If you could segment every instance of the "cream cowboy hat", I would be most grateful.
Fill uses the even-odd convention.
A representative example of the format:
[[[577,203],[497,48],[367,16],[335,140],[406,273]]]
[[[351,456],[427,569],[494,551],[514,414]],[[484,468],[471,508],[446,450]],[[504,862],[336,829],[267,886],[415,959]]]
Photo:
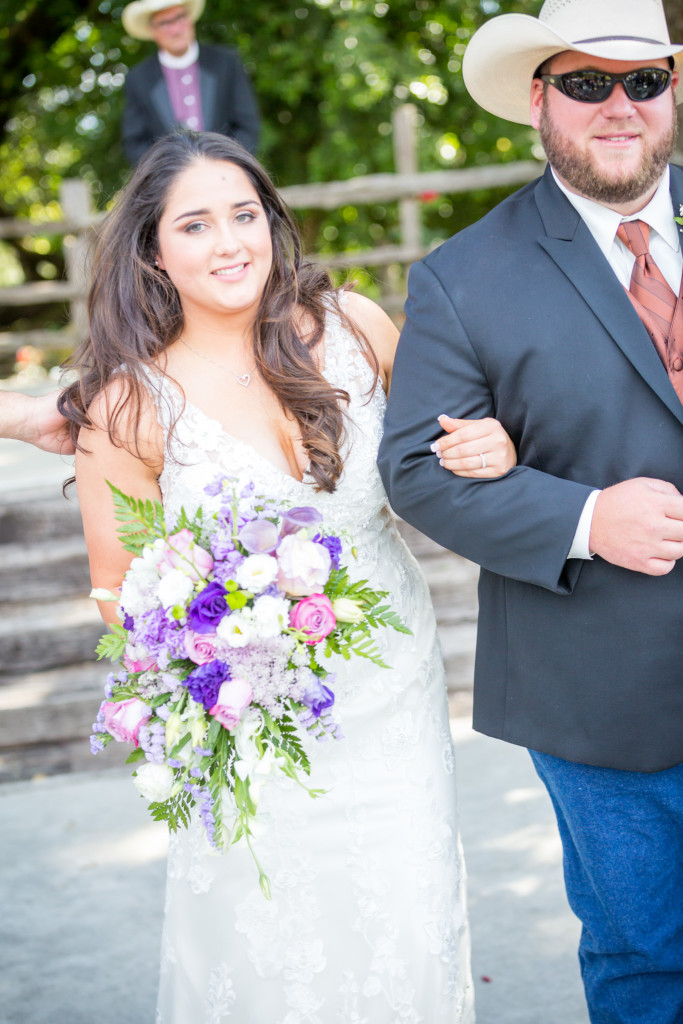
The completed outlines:
[[[462,72],[467,89],[476,102],[495,115],[523,124],[529,124],[530,87],[536,68],[553,55],[563,51],[571,50],[606,59],[636,62],[673,57],[677,71],[683,71],[683,44],[671,44],[661,0],[545,0],[537,19],[528,15],[514,14],[500,15],[483,24],[474,34],[464,54]],[[683,76],[676,90],[676,102],[683,103]]]
[[[124,29],[128,35],[135,39],[146,40],[152,39],[149,23],[152,16],[159,12],[175,6],[184,6],[192,23],[196,23],[204,8],[205,0],[151,0],[135,0],[123,9],[121,18]]]

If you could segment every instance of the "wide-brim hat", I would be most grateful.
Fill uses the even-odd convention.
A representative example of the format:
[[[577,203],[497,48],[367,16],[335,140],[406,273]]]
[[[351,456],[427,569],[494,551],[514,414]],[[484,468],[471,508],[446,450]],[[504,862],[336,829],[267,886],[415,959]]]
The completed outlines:
[[[135,0],[123,8],[121,19],[125,32],[134,39],[149,40],[153,38],[150,29],[150,18],[155,14],[171,7],[182,6],[187,9],[189,19],[193,23],[197,21],[204,8],[205,0],[163,0]]]
[[[530,124],[530,92],[533,75],[538,66],[557,53],[569,50],[604,59],[638,62],[673,57],[677,71],[683,71],[683,43],[671,44],[664,11],[660,0],[545,0],[538,17],[520,14],[499,15],[484,23],[474,34],[464,54],[462,72],[467,89],[476,102],[491,113],[517,123]],[[676,90],[676,103],[683,103],[683,76]]]

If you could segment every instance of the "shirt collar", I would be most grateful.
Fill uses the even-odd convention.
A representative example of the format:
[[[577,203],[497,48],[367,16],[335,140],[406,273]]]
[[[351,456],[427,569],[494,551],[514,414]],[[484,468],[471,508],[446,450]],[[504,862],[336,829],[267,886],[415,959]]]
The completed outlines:
[[[679,238],[678,227],[675,221],[670,192],[670,173],[668,165],[651,201],[641,210],[632,216],[626,217],[595,201],[571,192],[558,178],[553,168],[551,167],[555,182],[585,222],[606,258],[613,245],[618,228],[623,220],[642,220],[655,230],[674,252],[679,251]]]
[[[170,69],[183,70],[195,63],[198,59],[199,55],[199,47],[197,41],[193,40],[188,49],[182,56],[175,56],[161,49],[158,52],[158,58],[162,66]]]

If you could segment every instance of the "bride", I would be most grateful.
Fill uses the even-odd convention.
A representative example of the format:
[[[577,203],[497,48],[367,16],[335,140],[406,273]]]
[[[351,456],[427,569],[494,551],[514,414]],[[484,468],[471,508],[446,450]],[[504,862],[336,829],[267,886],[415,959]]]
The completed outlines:
[[[290,505],[315,505],[328,528],[352,534],[358,552],[352,574],[391,594],[392,606],[413,632],[380,636],[386,668],[358,660],[335,666],[338,715],[346,738],[337,744],[318,744],[312,758],[311,784],[328,792],[314,801],[299,787],[267,786],[259,805],[269,823],[257,840],[259,859],[272,884],[272,901],[263,898],[248,850],[238,844],[219,856],[207,846],[198,824],[171,836],[157,1024],[418,1024],[471,1024],[473,1014],[463,867],[456,819],[454,766],[442,665],[427,585],[396,529],[375,464],[398,332],[376,304],[349,291],[335,292],[325,271],[302,261],[295,225],[261,166],[240,145],[220,135],[180,133],[159,140],[138,166],[100,234],[90,298],[91,335],[76,358],[81,376],[61,400],[77,442],[76,477],[94,587],[118,588],[131,559],[119,543],[107,480],[131,495],[163,501],[168,519],[207,498],[202,489],[220,470]],[[496,420],[454,421],[442,416],[434,451],[446,470],[479,477],[497,476],[515,465],[514,447]],[[113,622],[111,605],[104,605],[102,615]]]

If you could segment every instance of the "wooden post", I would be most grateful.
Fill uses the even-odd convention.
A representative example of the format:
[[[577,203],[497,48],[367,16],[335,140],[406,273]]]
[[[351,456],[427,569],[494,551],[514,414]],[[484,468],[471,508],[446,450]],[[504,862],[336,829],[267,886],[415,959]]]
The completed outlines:
[[[414,174],[418,171],[417,148],[417,107],[413,104],[405,104],[395,109],[392,117],[395,170],[400,174]],[[420,203],[414,199],[400,200],[399,207],[402,246],[416,250],[421,247],[421,230]]]
[[[64,237],[64,246],[67,275],[69,282],[75,286],[79,294],[70,304],[71,328],[77,340],[81,340],[87,335],[88,327],[87,307],[85,299],[87,288],[87,260],[89,248],[89,229],[92,223],[92,195],[89,183],[79,179],[63,179],[60,188],[60,203],[65,219],[74,227],[74,233]]]

